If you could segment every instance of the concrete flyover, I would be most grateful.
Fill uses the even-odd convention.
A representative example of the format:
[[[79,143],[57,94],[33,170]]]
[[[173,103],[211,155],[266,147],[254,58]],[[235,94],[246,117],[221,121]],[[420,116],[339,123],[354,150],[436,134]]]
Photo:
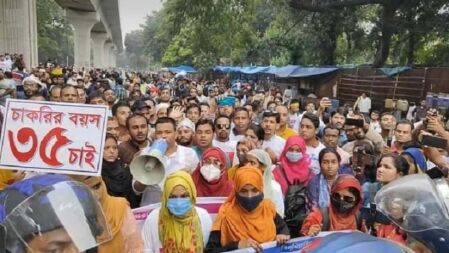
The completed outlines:
[[[96,67],[107,68],[116,66],[116,54],[123,50],[123,46],[120,22],[119,0],[55,0],[65,11],[67,20],[73,26],[75,48],[74,53],[75,63],[75,67]],[[37,49],[37,37],[36,0],[0,0],[0,52],[22,53],[29,68],[38,64]],[[91,62],[91,50],[93,53],[93,62]]]

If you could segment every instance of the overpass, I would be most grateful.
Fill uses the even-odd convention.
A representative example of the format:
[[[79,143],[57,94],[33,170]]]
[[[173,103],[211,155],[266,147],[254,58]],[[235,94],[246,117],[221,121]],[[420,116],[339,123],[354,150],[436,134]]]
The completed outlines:
[[[115,67],[116,63],[116,54],[123,50],[123,46],[120,22],[119,5],[118,0],[55,0],[65,11],[67,20],[72,25],[74,34],[74,49],[75,67]],[[37,0],[0,0],[0,53],[6,52],[23,54],[28,68],[38,65],[36,3]],[[93,53],[93,62],[91,62],[91,49]]]

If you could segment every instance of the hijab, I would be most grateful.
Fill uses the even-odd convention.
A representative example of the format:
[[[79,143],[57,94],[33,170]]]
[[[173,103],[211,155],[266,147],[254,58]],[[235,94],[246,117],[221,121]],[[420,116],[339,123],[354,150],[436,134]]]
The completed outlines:
[[[202,156],[202,160],[207,160],[210,156],[219,160],[221,164],[220,168],[221,172],[221,175],[217,182],[211,183],[204,179],[200,171],[201,167],[203,163],[199,163],[196,169],[192,175],[193,180],[196,186],[197,192],[199,197],[226,197],[234,190],[233,184],[231,180],[229,180],[226,165],[226,160],[224,152],[218,148],[212,147],[205,150]]]
[[[427,172],[427,164],[426,159],[424,155],[420,149],[416,148],[408,148],[402,153],[409,155],[414,161],[416,167],[419,171],[417,173]]]
[[[272,185],[273,176],[272,171],[272,164],[271,159],[267,152],[261,149],[254,149],[250,151],[247,154],[254,156],[265,168],[263,174],[263,187],[264,197],[269,199],[273,201],[275,204],[275,200]]]
[[[168,176],[164,184],[161,207],[159,215],[159,237],[165,253],[175,253],[194,252],[203,252],[203,239],[201,223],[195,208],[197,193],[194,183],[190,174],[184,171],[177,171]],[[177,217],[171,214],[167,206],[168,200],[172,191],[177,186],[183,186],[189,194],[192,204],[192,209],[187,214],[182,217]]]
[[[334,208],[332,204],[330,204],[329,212],[330,226],[330,231],[345,230],[357,230],[357,220],[356,216],[363,202],[362,197],[362,193],[360,184],[358,180],[354,176],[350,175],[340,175],[336,180],[332,186],[331,190],[331,194],[332,194],[343,189],[352,188],[356,189],[358,192],[358,202],[350,212],[346,214],[342,214],[337,212]]]
[[[276,210],[274,204],[269,200],[263,199],[253,211],[249,212],[239,205],[236,195],[243,187],[249,184],[255,187],[261,192],[263,191],[263,178],[259,169],[253,167],[245,166],[236,171],[234,182],[235,183],[236,191],[230,195],[223,205],[221,206],[217,217],[212,227],[212,231],[221,231],[221,245],[224,246],[232,242],[241,241],[239,240],[250,238],[260,243],[270,242],[274,240],[276,236],[276,227],[274,221],[276,214]]]
[[[109,162],[103,159],[101,175],[107,187],[108,193],[113,196],[121,196],[125,197],[128,193],[130,189],[130,185],[132,184],[132,176],[129,169],[125,168],[125,165],[122,161],[118,159],[113,162]]]
[[[91,188],[99,183],[99,189],[94,191],[100,203],[106,219],[108,225],[112,235],[112,240],[98,246],[98,253],[120,253],[125,250],[124,239],[122,233],[122,229],[125,218],[126,211],[129,206],[128,201],[124,198],[118,197],[114,197],[110,196],[107,192],[106,186],[103,180],[99,177],[72,176],[75,180],[83,182]]]
[[[303,138],[299,136],[293,136],[288,138],[285,145],[280,157],[280,166],[274,172],[275,179],[278,181],[281,186],[284,196],[287,192],[288,186],[293,184],[297,182],[303,183],[307,183],[311,176],[309,167],[311,162],[309,157],[306,153],[306,146],[305,142]],[[294,163],[289,161],[286,155],[289,149],[294,145],[298,145],[300,147],[303,158],[299,161]]]

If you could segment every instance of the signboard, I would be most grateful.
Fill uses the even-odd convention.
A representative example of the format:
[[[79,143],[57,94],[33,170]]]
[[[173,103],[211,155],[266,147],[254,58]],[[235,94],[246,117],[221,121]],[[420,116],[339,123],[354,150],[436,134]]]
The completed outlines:
[[[107,115],[107,106],[61,103],[8,99],[5,108],[4,118],[0,140],[0,169],[24,170],[40,172],[97,176],[101,175],[103,149],[106,131]]]

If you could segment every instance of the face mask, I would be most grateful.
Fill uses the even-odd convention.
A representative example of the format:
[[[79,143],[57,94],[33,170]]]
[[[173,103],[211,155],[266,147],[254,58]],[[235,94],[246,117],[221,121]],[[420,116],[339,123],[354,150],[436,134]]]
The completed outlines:
[[[298,152],[287,152],[286,155],[287,159],[291,162],[297,162],[302,159],[303,156],[302,153]]]
[[[167,202],[167,208],[169,209],[170,213],[174,215],[175,216],[182,216],[184,215],[191,210],[192,206],[192,204],[190,198],[169,198]]]
[[[209,182],[211,182],[219,179],[221,175],[221,171],[220,168],[216,167],[217,166],[210,164],[206,164],[208,165],[203,165],[200,170],[200,172],[205,180]]]
[[[356,204],[356,202],[353,203],[349,203],[345,201],[338,198],[331,197],[331,203],[338,213],[345,214],[349,213],[355,206]]]
[[[257,208],[260,203],[264,198],[264,196],[263,192],[259,194],[259,195],[251,197],[246,197],[239,195],[241,194],[236,193],[236,198],[238,202],[243,208],[249,212],[251,212],[255,209]]]

